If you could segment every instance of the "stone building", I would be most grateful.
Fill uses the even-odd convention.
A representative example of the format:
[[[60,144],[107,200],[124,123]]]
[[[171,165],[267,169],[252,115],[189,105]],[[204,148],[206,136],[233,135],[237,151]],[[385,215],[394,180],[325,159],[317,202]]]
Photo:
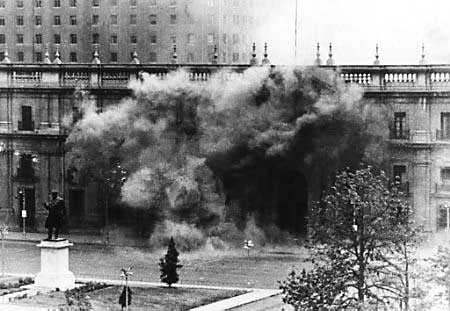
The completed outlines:
[[[219,63],[249,63],[251,42],[257,41],[256,30],[263,21],[260,14],[256,14],[256,9],[265,6],[270,10],[273,0],[243,0],[0,0],[0,52],[8,48],[10,57],[13,62],[39,63],[43,60],[47,44],[51,55],[58,49],[63,63],[89,63],[92,58],[92,52],[97,44],[103,63],[129,63],[135,50],[143,63],[170,63],[173,55],[173,45],[177,46],[178,60],[183,63],[208,63],[212,58],[216,45]]]

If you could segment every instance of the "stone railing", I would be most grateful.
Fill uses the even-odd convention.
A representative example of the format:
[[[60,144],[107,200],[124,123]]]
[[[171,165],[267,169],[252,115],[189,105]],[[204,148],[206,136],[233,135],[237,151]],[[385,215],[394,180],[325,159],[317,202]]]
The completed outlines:
[[[450,91],[450,65],[416,65],[366,66],[321,66],[321,68],[334,70],[338,72],[343,80],[347,83],[354,83],[362,86],[366,92],[389,91]]]
[[[182,68],[188,72],[189,76],[192,81],[207,81],[214,72],[224,69],[235,74],[239,74],[249,67],[249,65],[182,65],[164,64],[152,65],[118,64],[63,64],[59,65],[49,64],[35,64],[13,63],[6,64],[0,63],[0,88],[43,88],[47,87],[52,88],[73,88],[77,87],[86,88],[126,88],[129,82],[140,78],[143,71],[158,77],[164,79],[168,73]]]

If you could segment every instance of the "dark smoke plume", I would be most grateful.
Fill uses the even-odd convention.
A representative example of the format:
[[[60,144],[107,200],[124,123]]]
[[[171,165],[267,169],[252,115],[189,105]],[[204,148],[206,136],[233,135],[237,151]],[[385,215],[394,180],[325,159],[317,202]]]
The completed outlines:
[[[345,86],[335,74],[317,69],[253,67],[240,74],[222,71],[214,74],[207,83],[191,82],[186,71],[173,72],[164,80],[145,74],[144,79],[130,84],[134,96],[98,112],[93,102],[85,100],[83,104],[84,116],[74,127],[68,139],[72,157],[86,176],[120,189],[109,195],[114,202],[141,210],[150,215],[151,223],[145,225],[152,230],[152,242],[162,241],[173,235],[185,240],[185,249],[209,243],[216,247],[224,246],[224,241],[246,237],[263,241],[268,236],[273,239],[279,238],[281,230],[299,234],[305,229],[308,202],[318,197],[336,170],[348,166],[355,166],[362,161],[380,163],[384,161],[385,117],[380,109],[363,100],[361,88]]]

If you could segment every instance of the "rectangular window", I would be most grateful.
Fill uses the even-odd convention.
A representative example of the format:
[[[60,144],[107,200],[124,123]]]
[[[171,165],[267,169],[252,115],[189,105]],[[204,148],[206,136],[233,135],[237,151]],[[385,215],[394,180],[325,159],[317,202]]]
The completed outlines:
[[[394,115],[394,122],[393,133],[391,133],[391,138],[394,139],[408,139],[409,137],[407,127],[406,116],[406,112],[395,112]]]
[[[24,35],[22,34],[17,34],[16,37],[16,43],[19,44],[23,44],[24,42]]]
[[[447,168],[442,168],[441,171],[441,178],[442,182],[446,184],[450,184],[450,168],[446,167]]]
[[[157,56],[156,52],[150,52],[149,55],[150,62],[156,62],[157,60]]]
[[[17,53],[17,61],[19,62],[23,62],[24,60],[24,52],[20,51]]]
[[[227,63],[227,56],[226,52],[223,52],[222,55],[222,59],[223,63]]]
[[[6,40],[5,39],[5,35],[4,34],[0,34],[0,44],[5,44]]]
[[[130,6],[135,7],[137,4],[137,0],[130,0]]]
[[[61,43],[61,39],[60,34],[54,34],[54,44],[59,44]]]
[[[112,0],[110,1],[111,5],[112,6],[117,6],[117,0]]]
[[[23,0],[17,0],[16,3],[17,8],[23,8],[24,4]]]
[[[177,23],[177,15],[175,14],[171,14],[170,17],[170,24],[174,25],[175,24]]]
[[[239,35],[235,33],[235,34],[232,35],[232,40],[233,44],[239,44]]]
[[[0,16],[0,26],[5,26],[5,17],[4,16]]]
[[[150,35],[150,43],[152,44],[156,44],[157,42],[157,36],[155,35]]]
[[[450,112],[442,112],[441,115],[441,139],[449,139],[450,137]]]
[[[0,8],[5,8],[5,0],[0,0]]]
[[[130,38],[130,43],[133,44],[137,44],[137,36],[135,35],[131,35]]]
[[[77,25],[77,19],[76,15],[72,15],[68,18],[70,18],[70,25]]]
[[[76,7],[77,5],[77,1],[75,0],[69,0],[69,3],[70,7]]]
[[[111,52],[110,58],[111,62],[117,62],[118,58],[117,53],[115,52]]]
[[[208,33],[207,40],[208,44],[210,45],[214,44],[214,34],[210,33],[209,35]]]
[[[155,14],[151,14],[150,17],[150,24],[152,25],[156,25],[157,23],[157,15]]]
[[[42,52],[36,52],[35,54],[35,58],[36,62],[42,62]]]
[[[97,0],[93,0],[92,2],[92,6],[95,7],[99,7],[99,2],[101,1]]]
[[[174,35],[173,34],[170,38],[170,42],[173,44],[176,44],[177,42],[177,37]]]
[[[193,63],[194,61],[194,57],[193,53],[188,53],[187,56],[187,63]]]
[[[406,166],[404,165],[394,165],[393,168],[393,178],[394,182],[399,183],[405,182],[407,180],[406,171]]]
[[[117,35],[111,35],[111,44],[117,44],[118,43],[118,39]]]
[[[214,25],[215,20],[215,16],[211,14],[208,16],[208,21],[209,25]]]
[[[16,25],[18,26],[22,26],[24,25],[24,21],[23,16],[16,16]]]
[[[110,16],[111,24],[112,25],[117,25],[118,23],[117,15],[112,15]]]
[[[94,33],[92,36],[92,40],[93,42],[91,43],[95,44],[98,44],[99,42],[99,35],[98,33]]]
[[[77,44],[77,34],[71,34],[70,37],[71,44]]]
[[[53,7],[60,7],[61,6],[60,1],[61,0],[54,0]]]
[[[93,15],[92,18],[92,24],[94,25],[98,25],[99,23],[99,15]]]
[[[41,16],[35,16],[35,25],[38,26],[42,25],[42,20]]]
[[[77,53],[75,52],[71,52],[70,55],[70,62],[77,62]]]
[[[149,0],[149,5],[152,6],[156,6],[157,4],[157,0]]]
[[[21,109],[21,121],[19,124],[19,130],[23,130],[27,131],[34,130],[34,128],[32,118],[32,107],[30,106],[22,106]]]
[[[225,15],[223,15],[223,24],[226,25],[227,23],[227,16]]]
[[[187,43],[189,44],[193,44],[194,42],[194,34],[192,33],[188,33],[187,36]]]
[[[40,0],[35,0],[35,7],[42,7],[42,1]]]
[[[233,24],[238,25],[239,25],[239,15],[233,15]]]
[[[19,160],[19,165],[17,169],[17,177],[22,178],[33,178],[34,176],[33,161],[33,156],[30,154],[21,154]],[[31,129],[25,129],[28,130],[33,130]]]
[[[225,32],[222,36],[222,40],[223,44],[227,44],[227,35]]]
[[[54,16],[53,23],[54,25],[59,26],[61,23],[61,19],[59,15],[55,15],[57,16]]]
[[[236,52],[232,54],[232,60],[234,63],[239,62],[239,53],[236,53]]]
[[[174,6],[177,5],[177,0],[170,0],[170,6]]]
[[[35,37],[35,43],[38,44],[42,44],[42,34],[36,34]]]
[[[132,25],[136,25],[137,21],[137,17],[136,14],[131,14],[130,17],[130,24]]]
[[[238,7],[239,5],[239,0],[233,0],[233,7]]]

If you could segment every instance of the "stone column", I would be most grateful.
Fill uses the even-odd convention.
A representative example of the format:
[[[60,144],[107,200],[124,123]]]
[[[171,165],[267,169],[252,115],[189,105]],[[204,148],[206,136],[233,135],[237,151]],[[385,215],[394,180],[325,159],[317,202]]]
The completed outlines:
[[[57,239],[59,240],[47,241],[41,241],[41,243],[37,245],[41,250],[41,271],[36,276],[34,286],[48,288],[64,290],[75,288],[75,283],[74,274],[69,269],[69,247],[73,245],[65,239]]]

